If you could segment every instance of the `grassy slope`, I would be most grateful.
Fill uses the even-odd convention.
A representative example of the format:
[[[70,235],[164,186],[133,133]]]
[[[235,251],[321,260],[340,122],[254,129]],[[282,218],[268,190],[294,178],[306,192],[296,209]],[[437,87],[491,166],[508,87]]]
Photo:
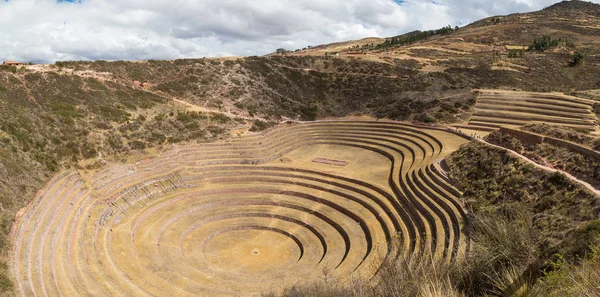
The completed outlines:
[[[510,155],[505,151],[488,147],[480,143],[471,143],[452,155],[448,160],[451,178],[465,191],[463,197],[472,209],[476,218],[491,218],[495,221],[511,222],[505,232],[516,238],[524,238],[524,240],[498,240],[497,243],[506,243],[512,253],[496,252],[503,257],[489,257],[489,251],[481,251],[485,258],[495,260],[485,261],[483,267],[475,267],[470,280],[482,280],[478,288],[486,288],[485,281],[487,276],[507,268],[516,267],[518,271],[525,272],[533,277],[528,286],[543,293],[545,288],[554,286],[559,279],[543,278],[537,281],[537,290],[534,284],[537,277],[544,276],[541,269],[547,269],[550,262],[554,260],[556,254],[562,254],[567,263],[577,263],[594,255],[593,247],[600,245],[600,198],[578,185],[573,183],[560,174],[544,172]],[[477,244],[477,232],[486,224],[479,224],[477,219],[468,222],[474,229],[475,247]],[[570,286],[575,290],[577,284],[571,281]],[[493,236],[483,236],[484,241],[497,236]],[[474,250],[474,258],[478,253],[477,247]],[[502,247],[502,244],[492,245]]]
[[[558,173],[551,174],[535,168],[521,160],[511,156],[505,151],[488,147],[480,143],[472,143],[462,148],[448,159],[451,177],[464,192],[463,197],[473,211],[475,219],[467,222],[468,226],[473,228],[475,242],[473,252],[475,259],[480,253],[483,265],[472,266],[466,288],[471,287],[474,280],[478,289],[491,289],[488,276],[493,276],[506,269],[515,269],[533,277],[529,282],[528,287],[535,289],[535,279],[543,275],[540,269],[546,269],[556,254],[563,255],[568,263],[577,263],[593,255],[592,247],[600,245],[600,198]],[[486,229],[490,222],[508,222],[504,232],[484,233],[489,235],[482,237],[480,231]],[[491,239],[497,243],[489,245],[494,249],[479,249],[476,242],[487,241]],[[554,280],[550,278],[543,278],[537,282],[546,282],[538,285],[540,289],[553,285]],[[503,245],[507,247],[506,251],[502,251]],[[571,285],[575,288],[576,284],[572,281]]]
[[[600,198],[571,182],[559,173],[549,174],[509,155],[506,151],[487,147],[483,144],[477,143],[472,143],[458,151],[449,159],[450,173],[452,178],[464,192],[463,198],[469,203],[475,213],[488,212],[504,216],[508,219],[522,217],[531,219],[531,226],[536,232],[541,255],[548,256],[558,252],[568,255],[572,259],[578,256],[583,256],[587,251],[587,243],[579,246],[570,244],[577,241],[572,238],[575,230],[600,217]]]
[[[170,97],[178,98],[203,107],[223,110],[245,116],[256,116],[274,120],[284,117],[297,119],[310,120],[316,117],[341,116],[360,113],[387,116],[384,111],[395,105],[407,106],[411,104],[411,108],[389,116],[403,120],[411,119],[413,115],[428,111],[439,121],[457,121],[456,114],[465,114],[473,97],[468,86],[449,88],[445,77],[421,73],[415,70],[411,64],[400,60],[389,63],[385,63],[328,57],[303,57],[272,56],[268,57],[251,57],[232,60],[196,59],[170,61],[126,62],[75,62],[59,63],[62,67],[80,70],[89,70],[112,73],[114,80],[124,85],[131,85],[133,81],[149,83],[148,90]],[[452,96],[452,100],[433,100],[433,98]],[[411,76],[407,81],[399,78],[404,76]]]
[[[589,134],[583,133],[572,128],[546,124],[542,123],[536,123],[534,124],[530,124],[522,127],[523,130],[544,135],[551,137],[567,140],[576,143],[589,147],[596,150],[600,150],[600,140],[598,137],[590,136]]]
[[[503,135],[498,131],[487,136],[487,141],[516,151],[522,154],[540,164],[565,171],[580,179],[586,181],[596,188],[600,187],[600,161],[568,149],[555,146],[546,143],[535,145],[522,142],[515,138],[507,135]],[[583,135],[579,133],[561,128],[547,131],[550,136],[558,134],[570,140],[578,140],[584,144],[593,147],[597,146],[598,139]],[[566,134],[562,131],[569,131]],[[534,130],[540,131],[538,128]]]

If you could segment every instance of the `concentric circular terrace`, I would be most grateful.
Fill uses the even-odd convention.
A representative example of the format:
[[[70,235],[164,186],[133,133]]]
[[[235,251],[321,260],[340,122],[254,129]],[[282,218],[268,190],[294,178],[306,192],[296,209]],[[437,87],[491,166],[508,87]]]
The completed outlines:
[[[94,174],[66,171],[57,176],[42,190],[17,223],[12,264],[18,291],[24,296],[106,296],[119,295],[142,296],[210,296],[255,295],[300,282],[314,281],[325,276],[340,279],[352,276],[370,277],[374,275],[383,261],[399,257],[411,257],[427,251],[448,262],[460,256],[466,245],[461,232],[461,223],[465,213],[455,198],[460,194],[449,182],[438,163],[467,140],[448,132],[388,122],[341,121],[283,125],[264,133],[215,144],[178,146],[158,157],[127,165],[112,165]]]

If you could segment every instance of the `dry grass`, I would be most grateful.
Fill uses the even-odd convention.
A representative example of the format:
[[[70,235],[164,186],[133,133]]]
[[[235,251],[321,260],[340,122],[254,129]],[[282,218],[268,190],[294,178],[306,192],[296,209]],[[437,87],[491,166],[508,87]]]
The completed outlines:
[[[472,235],[471,251],[468,257],[450,263],[436,260],[426,253],[418,257],[388,261],[382,266],[378,274],[372,280],[354,279],[343,282],[328,280],[310,284],[297,286],[287,289],[279,295],[272,293],[264,295],[289,297],[302,296],[326,296],[336,297],[341,296],[364,297],[369,296],[388,297],[419,296],[426,297],[433,296],[448,297],[471,296],[531,296],[531,286],[528,278],[523,277],[530,263],[534,261],[535,252],[533,244],[526,242],[529,229],[518,227],[523,223],[519,219],[511,221],[497,217],[486,217],[472,216],[470,222],[470,231]]]
[[[269,293],[262,296],[269,297],[279,296],[292,297],[300,296],[331,297],[347,296],[352,297],[365,297],[369,296],[388,297],[418,296],[425,297],[460,297],[464,296],[451,281],[451,276],[457,263],[451,264],[433,259],[430,254],[418,257],[388,262],[380,268],[379,274],[370,280],[365,280],[361,278],[355,278],[341,282],[324,278],[320,282],[296,286],[284,290],[281,294]]]
[[[568,264],[560,257],[553,264],[553,271],[547,274],[545,278],[539,281],[534,288],[530,296],[539,297],[545,296],[552,297],[568,297],[572,296],[591,297],[596,297],[600,296],[600,259],[598,256],[599,249],[597,247],[594,254],[591,258],[576,266]]]
[[[495,276],[491,276],[492,282],[495,288],[491,291],[497,296],[525,297],[531,296],[531,285],[527,282],[522,282],[523,271],[515,267],[510,267],[502,271],[497,272]]]

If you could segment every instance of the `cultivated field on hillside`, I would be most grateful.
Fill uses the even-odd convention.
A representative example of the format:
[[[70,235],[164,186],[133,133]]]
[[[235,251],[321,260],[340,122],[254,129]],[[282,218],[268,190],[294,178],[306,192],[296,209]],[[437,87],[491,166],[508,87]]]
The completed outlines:
[[[518,92],[498,90],[480,90],[474,112],[467,126],[462,126],[468,129],[486,131],[496,131],[503,125],[522,126],[533,123],[544,123],[573,128],[577,130],[592,132],[598,132],[597,118],[592,109],[595,102],[591,100],[569,96],[557,93],[544,93]]]

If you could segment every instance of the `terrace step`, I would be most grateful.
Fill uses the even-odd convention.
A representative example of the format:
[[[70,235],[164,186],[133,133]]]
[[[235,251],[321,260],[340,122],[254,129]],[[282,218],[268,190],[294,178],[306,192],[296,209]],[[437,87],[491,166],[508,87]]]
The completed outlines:
[[[580,114],[590,114],[590,110],[588,106],[583,107],[575,106],[562,106],[555,103],[542,103],[517,100],[519,101],[508,101],[497,99],[480,99],[476,101],[482,105],[505,106],[511,106],[531,108],[536,108],[546,110],[561,111],[569,113]]]
[[[492,111],[486,110],[476,109],[473,116],[482,117],[491,117],[512,120],[518,120],[531,122],[535,122],[535,121],[552,123],[565,124],[584,125],[588,125],[592,126],[594,125],[593,121],[589,120],[579,120],[570,118],[562,117],[557,117],[537,115],[533,115],[529,113],[518,112],[514,112]]]
[[[512,105],[494,105],[483,103],[479,103],[476,108],[479,110],[500,111],[505,111],[523,113],[533,114],[537,115],[557,117],[578,119],[582,118],[593,119],[593,115],[589,112],[571,113],[573,112],[559,111],[553,110],[537,107],[527,107]]]

